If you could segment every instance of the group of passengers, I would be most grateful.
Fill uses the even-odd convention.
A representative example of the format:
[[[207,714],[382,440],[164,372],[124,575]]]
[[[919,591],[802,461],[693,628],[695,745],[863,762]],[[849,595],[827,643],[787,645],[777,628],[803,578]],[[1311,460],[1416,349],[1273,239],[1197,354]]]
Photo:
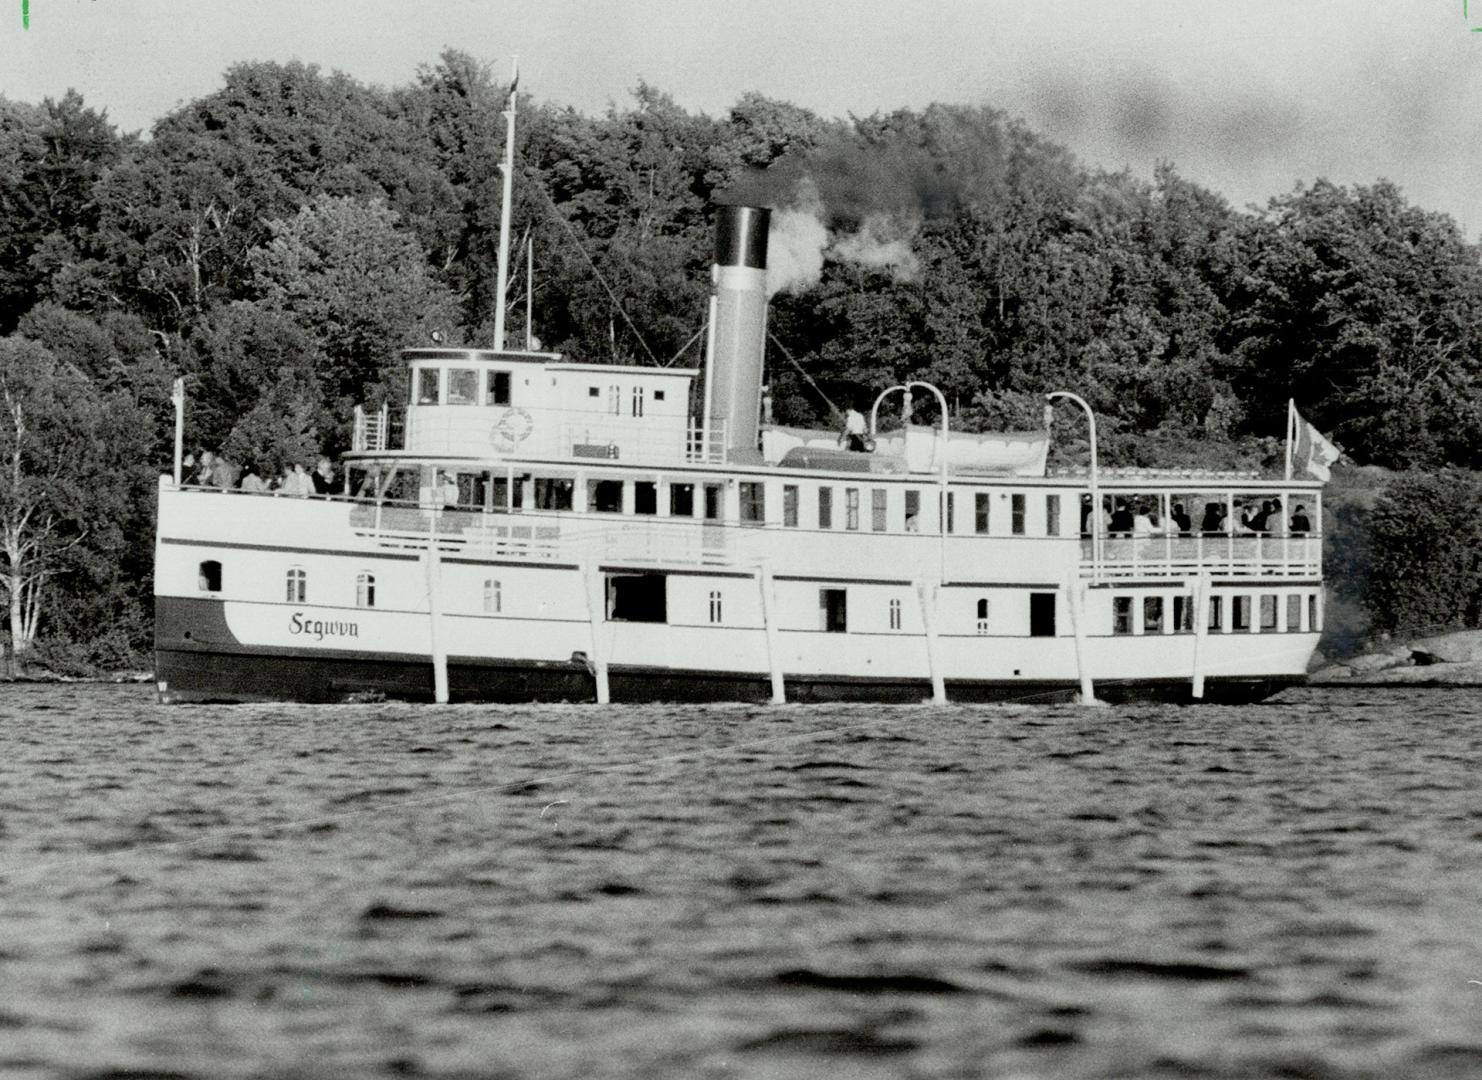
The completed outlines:
[[[1311,524],[1304,505],[1296,505],[1284,534],[1281,528],[1281,502],[1269,499],[1240,506],[1238,521],[1232,526],[1224,503],[1207,501],[1197,534],[1205,537],[1290,535],[1301,536],[1311,533]],[[1160,522],[1156,504],[1149,499],[1119,500],[1115,502],[1106,531],[1110,537],[1196,536],[1192,519],[1181,502],[1172,502],[1169,512],[1170,521],[1166,525]],[[1089,535],[1090,505],[1088,496],[1082,506],[1082,532]]]
[[[196,454],[186,456],[183,462],[186,484],[255,493],[275,493],[294,496],[328,495],[334,492],[335,474],[329,458],[321,457],[313,471],[309,472],[301,462],[293,462],[285,466],[282,475],[264,478],[255,462],[246,462],[240,467],[213,451],[202,449]]]

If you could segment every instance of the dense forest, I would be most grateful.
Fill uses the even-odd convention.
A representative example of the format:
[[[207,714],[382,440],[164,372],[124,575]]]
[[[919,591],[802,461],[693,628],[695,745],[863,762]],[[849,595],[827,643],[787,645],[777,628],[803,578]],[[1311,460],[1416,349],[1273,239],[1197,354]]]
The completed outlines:
[[[1411,206],[1391,183],[1346,188],[1321,180],[1243,210],[1162,165],[1151,178],[1093,170],[1011,117],[987,107],[944,105],[838,120],[751,93],[718,118],[685,111],[659,89],[640,84],[629,103],[594,117],[520,95],[514,234],[534,243],[534,331],[544,345],[586,362],[698,363],[707,288],[713,204],[757,201],[777,209],[774,262],[789,278],[772,303],[769,369],[779,421],[829,422],[831,404],[912,377],[941,386],[961,427],[1035,426],[1046,389],[1076,390],[1097,410],[1105,463],[1257,468],[1278,461],[1288,397],[1357,462],[1403,469],[1476,468],[1482,455],[1482,260],[1449,216]],[[411,342],[492,343],[505,87],[471,56],[449,50],[408,85],[382,89],[303,64],[243,63],[227,71],[222,88],[162,117],[147,135],[123,133],[75,94],[33,105],[0,99],[0,580],[7,647],[61,670],[129,665],[148,647],[154,487],[172,457],[171,381],[183,375],[189,399],[187,441],[269,469],[346,448],[352,406],[401,394],[396,349]]]

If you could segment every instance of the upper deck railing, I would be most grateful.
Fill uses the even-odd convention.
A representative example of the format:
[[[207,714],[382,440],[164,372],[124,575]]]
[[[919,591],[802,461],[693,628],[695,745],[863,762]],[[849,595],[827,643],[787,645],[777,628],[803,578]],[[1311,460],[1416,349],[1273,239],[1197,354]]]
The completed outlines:
[[[1109,537],[1101,542],[1099,567],[1090,537],[1081,540],[1082,575],[1118,579],[1191,576],[1203,572],[1233,576],[1271,576],[1308,578],[1321,576],[1322,541],[1320,536],[1221,535]]]

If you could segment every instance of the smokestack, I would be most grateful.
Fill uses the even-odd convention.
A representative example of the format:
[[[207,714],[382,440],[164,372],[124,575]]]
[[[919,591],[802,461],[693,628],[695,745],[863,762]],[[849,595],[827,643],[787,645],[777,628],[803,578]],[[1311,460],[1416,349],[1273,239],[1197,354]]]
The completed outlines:
[[[743,206],[718,206],[714,265],[712,269],[712,351],[708,360],[707,415],[712,431],[724,422],[727,461],[758,464],[761,459],[757,444],[766,324],[766,268],[770,215],[769,209]]]

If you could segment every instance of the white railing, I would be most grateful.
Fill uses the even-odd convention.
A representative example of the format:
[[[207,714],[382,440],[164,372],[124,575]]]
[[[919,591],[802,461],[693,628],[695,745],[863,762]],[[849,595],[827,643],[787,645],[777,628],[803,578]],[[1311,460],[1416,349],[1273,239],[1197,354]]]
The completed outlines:
[[[361,404],[354,407],[353,420],[352,449],[356,451],[377,452],[388,449],[389,419],[388,405],[384,404],[375,414],[367,414]]]
[[[1102,541],[1099,577],[1187,577],[1202,571],[1239,576],[1320,577],[1322,541],[1318,535],[1288,537],[1260,536],[1178,536],[1108,537]],[[1091,576],[1095,565],[1091,538],[1082,537],[1082,576]]]
[[[564,563],[599,561],[605,564],[723,566],[735,565],[749,557],[755,562],[751,532],[692,519],[668,521],[657,517],[636,521],[616,516],[575,520],[536,513],[424,508],[413,503],[357,503],[351,510],[350,525],[356,535],[386,549],[425,550],[434,537],[439,550],[471,557],[515,558]]]
[[[693,463],[724,463],[726,456],[726,424],[723,420],[717,421],[708,426],[698,424],[692,420],[687,431],[685,461]]]

